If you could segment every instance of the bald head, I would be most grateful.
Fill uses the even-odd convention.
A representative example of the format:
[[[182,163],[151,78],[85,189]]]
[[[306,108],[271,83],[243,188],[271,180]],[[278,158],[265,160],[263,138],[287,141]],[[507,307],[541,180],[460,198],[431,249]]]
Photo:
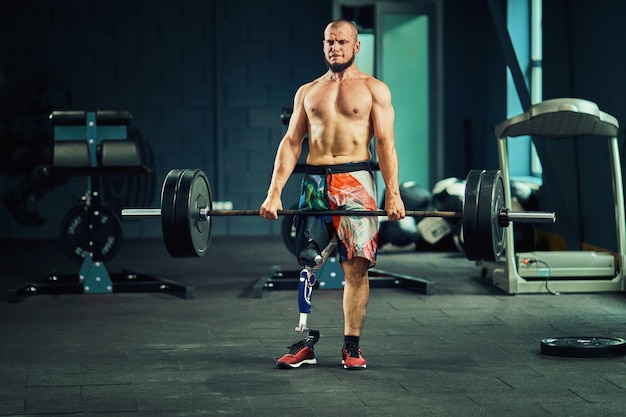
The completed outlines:
[[[358,39],[358,32],[357,28],[351,21],[343,19],[338,19],[329,23],[325,29],[324,35],[327,40],[329,33],[335,33],[340,32],[350,36],[350,38],[356,42]]]

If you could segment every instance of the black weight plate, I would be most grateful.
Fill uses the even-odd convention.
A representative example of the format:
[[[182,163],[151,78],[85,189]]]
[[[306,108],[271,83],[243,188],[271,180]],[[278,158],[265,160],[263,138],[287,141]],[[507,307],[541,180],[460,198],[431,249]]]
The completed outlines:
[[[93,250],[89,241],[94,241],[94,248],[99,248],[99,253],[94,253],[94,258],[103,262],[107,262],[114,258],[120,249],[123,237],[122,225],[115,213],[106,207],[101,206],[97,215],[93,217],[93,227],[89,228],[90,218],[86,205],[79,205],[70,209],[61,221],[60,237],[62,249],[71,259],[78,263],[82,263],[87,254]]]
[[[211,231],[211,218],[201,220],[200,209],[208,207],[210,211],[212,207],[209,182],[205,174],[200,170],[185,170],[180,177],[177,188],[176,207],[175,212],[177,233],[181,257],[192,257],[196,256],[201,257],[205,255],[208,249]]]
[[[478,242],[478,228],[477,219],[479,194],[482,177],[484,170],[471,170],[466,179],[462,213],[462,226],[463,246],[467,259],[476,261],[481,260]]]
[[[191,189],[189,205],[192,209],[189,213],[188,219],[191,231],[191,236],[196,256],[203,257],[207,252],[210,242],[212,227],[212,217],[203,218],[200,214],[200,209],[205,209],[212,210],[212,199],[209,180],[204,172],[197,170],[194,176]]]
[[[593,337],[564,337],[562,338],[544,338],[541,342],[541,353],[546,355],[566,357],[592,358],[603,357],[623,356],[626,355],[626,340],[619,338]]]
[[[188,202],[190,195],[191,184],[194,173],[194,170],[184,169],[179,176],[175,191],[176,195],[174,205],[174,218],[176,233],[176,239],[174,244],[176,245],[176,255],[171,254],[174,257],[190,257],[195,256],[195,252],[190,235],[191,233],[188,224],[189,212],[190,208]]]
[[[500,170],[491,170],[483,173],[480,187],[477,220],[477,233],[478,246],[480,253],[480,258],[485,261],[492,262],[497,261],[503,253],[504,241],[504,229],[499,223],[498,215],[500,211],[505,205],[504,186],[502,176]]]
[[[504,180],[501,171],[497,170],[495,173],[496,177],[494,181],[493,199],[494,203],[492,206],[492,216],[490,220],[492,226],[491,230],[494,244],[492,253],[496,255],[494,260],[498,260],[504,252],[505,238],[505,228],[499,223],[499,215],[501,211],[507,207],[504,185]]]
[[[173,257],[181,257],[178,242],[178,236],[176,228],[176,220],[175,211],[177,191],[177,185],[183,170],[177,169],[172,169],[167,174],[162,186],[161,195],[161,220],[163,239],[168,253]]]

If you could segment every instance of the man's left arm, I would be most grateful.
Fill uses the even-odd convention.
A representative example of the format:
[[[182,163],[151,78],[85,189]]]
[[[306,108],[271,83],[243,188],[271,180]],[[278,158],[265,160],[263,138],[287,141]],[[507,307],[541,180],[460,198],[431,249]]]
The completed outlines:
[[[394,128],[394,119],[395,115],[391,99],[391,94],[389,88],[381,81],[375,80],[370,86],[372,94],[372,108],[371,117],[373,125],[373,130],[376,142],[376,149],[380,170],[386,187],[385,196],[385,210],[390,220],[398,220],[405,217],[405,208],[400,196],[399,185],[399,166],[397,152],[395,147]]]

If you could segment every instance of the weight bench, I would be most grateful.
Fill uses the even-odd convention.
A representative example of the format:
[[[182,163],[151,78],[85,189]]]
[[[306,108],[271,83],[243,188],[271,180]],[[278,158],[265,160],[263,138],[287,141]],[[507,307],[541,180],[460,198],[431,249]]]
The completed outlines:
[[[132,117],[128,111],[116,111],[99,110],[95,111],[53,111],[49,117],[54,129],[52,173],[56,175],[73,176],[86,176],[87,188],[80,205],[73,207],[62,220],[61,229],[62,247],[69,257],[81,264],[78,274],[59,275],[53,273],[37,284],[29,284],[19,289],[9,290],[8,302],[17,302],[29,296],[41,294],[106,294],[116,292],[166,292],[185,298],[193,298],[193,289],[168,281],[129,271],[109,273],[105,265],[119,250],[122,240],[122,226],[117,214],[102,204],[100,181],[103,175],[139,175],[151,172],[151,168],[144,165],[142,156],[137,143],[128,139],[128,130]]]

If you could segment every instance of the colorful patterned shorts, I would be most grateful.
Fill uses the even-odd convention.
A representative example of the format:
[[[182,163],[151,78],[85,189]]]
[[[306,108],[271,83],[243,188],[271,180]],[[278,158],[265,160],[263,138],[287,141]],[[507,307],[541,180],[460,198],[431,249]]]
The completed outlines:
[[[306,172],[301,184],[301,196],[299,202],[299,209],[304,210],[377,210],[374,176],[367,161],[346,164],[326,166],[315,166],[307,165]],[[338,242],[338,248],[341,260],[348,260],[358,256],[369,260],[371,268],[376,264],[378,229],[378,218],[374,216],[365,217],[361,216],[311,216],[309,221],[324,222],[326,227],[334,229]]]

